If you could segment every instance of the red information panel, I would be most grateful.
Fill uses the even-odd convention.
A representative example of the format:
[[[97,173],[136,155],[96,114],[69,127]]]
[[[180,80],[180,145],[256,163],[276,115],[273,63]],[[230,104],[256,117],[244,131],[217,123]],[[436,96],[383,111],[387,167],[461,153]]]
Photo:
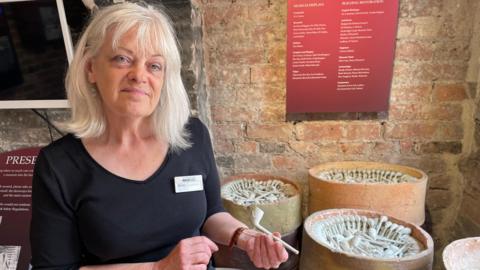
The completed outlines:
[[[31,216],[31,197],[33,168],[40,148],[29,148],[0,154],[0,270],[28,270],[31,257],[29,241],[29,231]]]
[[[398,18],[398,0],[288,0],[287,55],[287,113],[324,112],[372,112],[388,110],[389,97],[392,77],[395,43]]]

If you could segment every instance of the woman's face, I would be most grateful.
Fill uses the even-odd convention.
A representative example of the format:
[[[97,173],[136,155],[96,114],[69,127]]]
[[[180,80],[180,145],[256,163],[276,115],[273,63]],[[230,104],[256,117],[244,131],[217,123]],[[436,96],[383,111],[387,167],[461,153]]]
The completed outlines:
[[[108,33],[102,46],[98,54],[91,59],[87,65],[87,74],[89,82],[96,85],[102,100],[104,110],[108,116],[119,117],[145,118],[152,114],[158,104],[162,87],[164,82],[165,66],[165,60],[163,56],[159,54],[152,54],[144,55],[137,49],[136,34],[135,28],[127,32],[120,40],[116,49],[112,49],[112,30]]]

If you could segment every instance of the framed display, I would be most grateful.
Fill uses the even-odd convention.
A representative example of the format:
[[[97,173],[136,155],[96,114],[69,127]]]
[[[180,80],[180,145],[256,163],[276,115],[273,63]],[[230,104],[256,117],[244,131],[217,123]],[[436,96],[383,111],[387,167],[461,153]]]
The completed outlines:
[[[336,1],[320,0],[288,0],[287,46],[287,113],[348,112],[377,112],[388,111],[391,83],[392,79],[395,44],[398,21],[398,0],[340,0]]]
[[[64,86],[64,79],[67,67],[73,56],[73,48],[64,8],[63,0],[34,0],[28,1],[0,0],[0,60],[0,108],[6,109],[15,108],[63,108],[68,107]]]

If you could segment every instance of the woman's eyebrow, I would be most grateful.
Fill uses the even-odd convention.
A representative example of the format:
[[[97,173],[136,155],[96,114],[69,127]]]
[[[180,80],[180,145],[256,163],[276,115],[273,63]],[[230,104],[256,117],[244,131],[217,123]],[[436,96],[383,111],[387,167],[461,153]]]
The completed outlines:
[[[132,50],[131,50],[124,47],[120,46],[115,49],[120,50],[121,50],[125,51],[130,54],[133,55],[134,54]]]
[[[116,50],[121,50],[125,51],[130,54],[133,55],[134,55],[134,52],[131,50],[127,48],[120,46],[116,48],[118,49]],[[164,58],[163,54],[155,54],[153,55],[149,56],[151,57],[160,57]]]
[[[163,54],[155,54],[153,55],[149,56],[151,57],[160,57],[164,58]]]

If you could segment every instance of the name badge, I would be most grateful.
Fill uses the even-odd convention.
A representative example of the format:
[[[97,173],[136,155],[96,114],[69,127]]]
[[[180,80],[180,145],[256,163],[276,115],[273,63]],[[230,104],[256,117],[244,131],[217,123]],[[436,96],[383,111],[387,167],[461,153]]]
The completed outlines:
[[[192,175],[188,176],[180,176],[174,177],[175,192],[178,193],[197,191],[200,191],[204,189],[203,186],[202,175]]]

